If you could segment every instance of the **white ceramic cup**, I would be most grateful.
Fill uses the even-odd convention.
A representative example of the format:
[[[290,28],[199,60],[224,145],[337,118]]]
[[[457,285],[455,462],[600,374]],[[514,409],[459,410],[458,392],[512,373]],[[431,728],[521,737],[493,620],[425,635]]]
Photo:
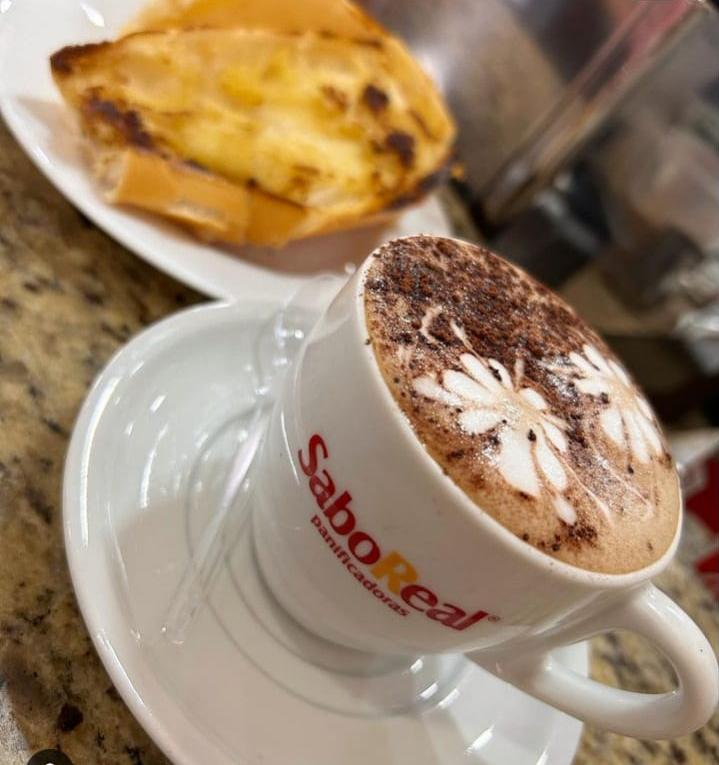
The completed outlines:
[[[652,565],[629,574],[609,575],[580,569],[556,560],[522,541],[477,507],[425,451],[383,380],[369,341],[364,315],[363,284],[367,261],[343,288],[313,330],[273,412],[257,469],[256,508],[253,517],[256,550],[263,576],[278,601],[302,626],[330,641],[364,652],[395,654],[465,652],[470,659],[528,693],[580,719],[622,734],[646,738],[675,737],[697,729],[712,715],[719,698],[719,674],[714,653],[698,626],[673,602],[649,582],[673,557],[680,530],[666,553]],[[627,629],[649,638],[673,663],[679,682],[675,691],[648,695],[612,688],[578,675],[552,658],[551,649],[612,629]]]

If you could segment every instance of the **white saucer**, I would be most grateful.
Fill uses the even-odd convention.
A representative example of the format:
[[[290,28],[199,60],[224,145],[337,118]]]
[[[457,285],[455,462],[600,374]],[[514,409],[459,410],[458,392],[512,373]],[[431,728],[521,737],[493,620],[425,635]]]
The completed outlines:
[[[267,763],[274,765],[404,764],[569,765],[581,734],[581,723],[527,696],[458,657],[430,658],[406,668],[379,667],[373,679],[321,668],[295,649],[306,638],[293,634],[288,643],[282,614],[274,609],[254,572],[251,545],[243,534],[226,558],[208,606],[198,613],[183,644],[175,646],[160,634],[166,609],[206,519],[223,487],[229,458],[238,444],[252,388],[246,365],[258,325],[277,306],[249,302],[241,305],[213,304],[184,311],[144,331],[117,354],[94,385],[77,420],[66,463],[64,494],[64,522],[68,559],[80,607],[101,659],[133,713],[176,765]],[[410,709],[388,706],[382,683],[412,685],[418,701]],[[579,672],[587,673],[587,646],[564,648],[563,659]],[[384,703],[374,703],[378,686]]]
[[[211,296],[221,298],[283,298],[292,292],[302,280],[324,270],[340,271],[346,262],[358,263],[383,240],[419,233],[450,235],[450,225],[436,197],[430,197],[416,208],[405,211],[391,226],[366,228],[295,242],[279,250],[246,246],[234,253],[203,243],[160,218],[106,203],[84,157],[79,130],[52,80],[48,59],[52,53],[66,45],[101,41],[116,38],[124,27],[147,2],[143,0],[0,0],[0,113],[25,151],[59,191],[101,228],[139,256],[179,280]]]

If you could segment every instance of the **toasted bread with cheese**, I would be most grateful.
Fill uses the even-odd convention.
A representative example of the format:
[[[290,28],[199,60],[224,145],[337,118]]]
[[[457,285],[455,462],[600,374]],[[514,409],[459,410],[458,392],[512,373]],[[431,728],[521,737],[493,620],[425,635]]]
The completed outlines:
[[[280,246],[289,240],[358,225],[387,215],[421,197],[438,180],[450,157],[455,128],[438,92],[400,42],[387,34],[346,38],[326,31],[296,32],[251,28],[202,28],[136,32],[114,42],[64,48],[51,57],[52,74],[65,99],[75,108],[95,150],[95,165],[106,186],[109,200],[156,212],[184,223],[205,239]]]
[[[124,29],[125,34],[143,31],[198,28],[203,27],[222,28],[269,29],[276,31],[295,33],[313,31],[320,31],[345,37],[367,39],[385,36],[386,32],[379,24],[360,8],[348,0],[152,0]]]

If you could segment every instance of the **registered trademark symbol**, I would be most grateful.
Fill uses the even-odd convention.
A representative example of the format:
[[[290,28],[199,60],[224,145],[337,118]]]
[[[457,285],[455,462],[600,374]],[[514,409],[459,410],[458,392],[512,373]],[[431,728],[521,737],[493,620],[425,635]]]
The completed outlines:
[[[31,757],[27,765],[73,765],[73,764],[69,757],[61,751],[48,749],[37,753]]]

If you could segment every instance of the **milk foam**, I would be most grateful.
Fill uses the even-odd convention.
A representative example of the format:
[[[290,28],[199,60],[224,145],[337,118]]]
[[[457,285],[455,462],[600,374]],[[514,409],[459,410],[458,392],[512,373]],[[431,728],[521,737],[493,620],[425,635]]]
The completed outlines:
[[[386,382],[426,450],[478,506],[518,536],[548,554],[587,569],[615,573],[640,569],[660,557],[670,544],[678,521],[679,495],[675,469],[650,406],[619,361],[599,337],[559,297],[501,258],[466,242],[430,237],[412,237],[388,243],[374,253],[365,277],[365,307],[370,339]]]

